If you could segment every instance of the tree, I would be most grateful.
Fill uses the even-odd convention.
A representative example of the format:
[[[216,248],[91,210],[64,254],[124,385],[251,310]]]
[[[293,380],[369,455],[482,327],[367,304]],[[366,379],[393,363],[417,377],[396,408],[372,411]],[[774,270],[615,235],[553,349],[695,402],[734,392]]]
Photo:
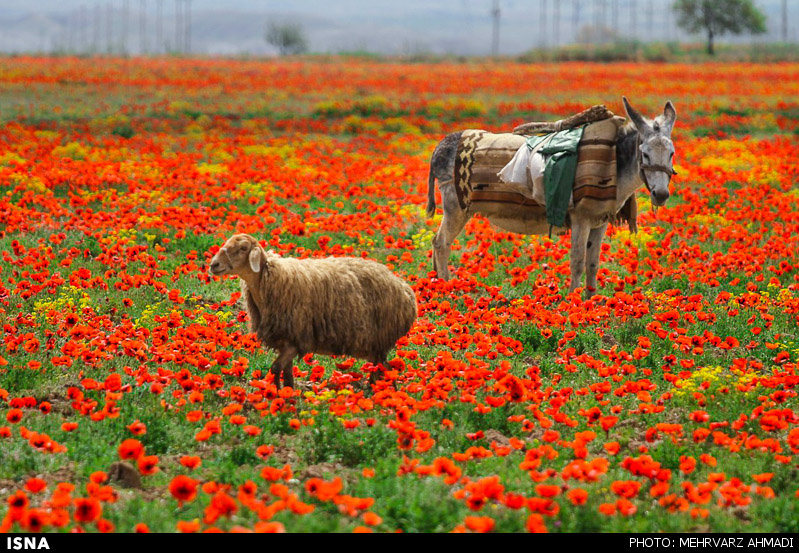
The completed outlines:
[[[297,23],[273,23],[268,24],[265,37],[267,42],[277,48],[281,56],[295,54],[303,53],[307,51],[307,41],[302,26]]]
[[[714,38],[729,33],[738,35],[747,32],[758,34],[766,32],[765,16],[754,4],[752,0],[676,0],[672,6],[678,17],[678,24],[687,31],[693,33],[704,31],[707,36],[707,50],[710,55],[714,55]]]
[[[581,44],[604,44],[616,42],[620,40],[619,34],[610,27],[602,25],[584,25],[577,31],[575,41]]]

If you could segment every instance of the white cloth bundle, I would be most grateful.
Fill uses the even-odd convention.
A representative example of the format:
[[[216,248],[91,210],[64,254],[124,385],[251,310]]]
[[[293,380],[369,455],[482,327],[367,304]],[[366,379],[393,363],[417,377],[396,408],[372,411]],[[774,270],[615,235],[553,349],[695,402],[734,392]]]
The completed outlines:
[[[532,183],[528,176],[528,170],[532,161],[531,157],[536,157],[537,154],[533,154],[526,144],[523,144],[517,151],[513,157],[498,174],[499,178],[504,182],[508,184],[514,184],[518,186],[531,189]],[[542,156],[538,155],[541,159],[541,169],[543,173],[543,160]]]
[[[513,158],[498,174],[501,181],[527,190],[527,195],[541,205],[546,205],[545,197],[544,182],[545,158],[539,151],[531,151],[525,143],[517,151]],[[570,199],[570,206],[574,201]]]

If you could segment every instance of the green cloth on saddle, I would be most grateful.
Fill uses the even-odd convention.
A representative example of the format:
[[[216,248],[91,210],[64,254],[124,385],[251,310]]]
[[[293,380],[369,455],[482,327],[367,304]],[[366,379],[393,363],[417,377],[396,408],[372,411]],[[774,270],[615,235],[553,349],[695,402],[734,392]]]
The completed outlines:
[[[578,148],[585,125],[542,136],[534,136],[527,139],[527,146],[532,151],[541,146],[537,151],[545,157],[544,182],[546,217],[549,224],[560,227],[565,226],[565,220],[576,177],[578,157]]]

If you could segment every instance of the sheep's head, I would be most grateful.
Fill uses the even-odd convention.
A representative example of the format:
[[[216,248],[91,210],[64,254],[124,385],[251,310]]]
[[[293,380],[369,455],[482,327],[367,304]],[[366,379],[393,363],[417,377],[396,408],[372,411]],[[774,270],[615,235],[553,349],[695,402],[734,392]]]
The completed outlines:
[[[247,234],[235,234],[225,242],[223,246],[211,260],[209,271],[214,276],[233,274],[241,276],[252,273],[260,273],[265,263],[265,253],[255,238]]]

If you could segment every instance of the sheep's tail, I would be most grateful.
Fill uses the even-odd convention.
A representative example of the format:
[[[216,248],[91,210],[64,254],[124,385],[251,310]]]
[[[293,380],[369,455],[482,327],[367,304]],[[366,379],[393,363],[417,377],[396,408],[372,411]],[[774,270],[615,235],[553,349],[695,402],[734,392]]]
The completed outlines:
[[[428,217],[434,217],[436,208],[435,195],[435,176],[432,165],[432,159],[428,179],[428,201],[426,211]]]

